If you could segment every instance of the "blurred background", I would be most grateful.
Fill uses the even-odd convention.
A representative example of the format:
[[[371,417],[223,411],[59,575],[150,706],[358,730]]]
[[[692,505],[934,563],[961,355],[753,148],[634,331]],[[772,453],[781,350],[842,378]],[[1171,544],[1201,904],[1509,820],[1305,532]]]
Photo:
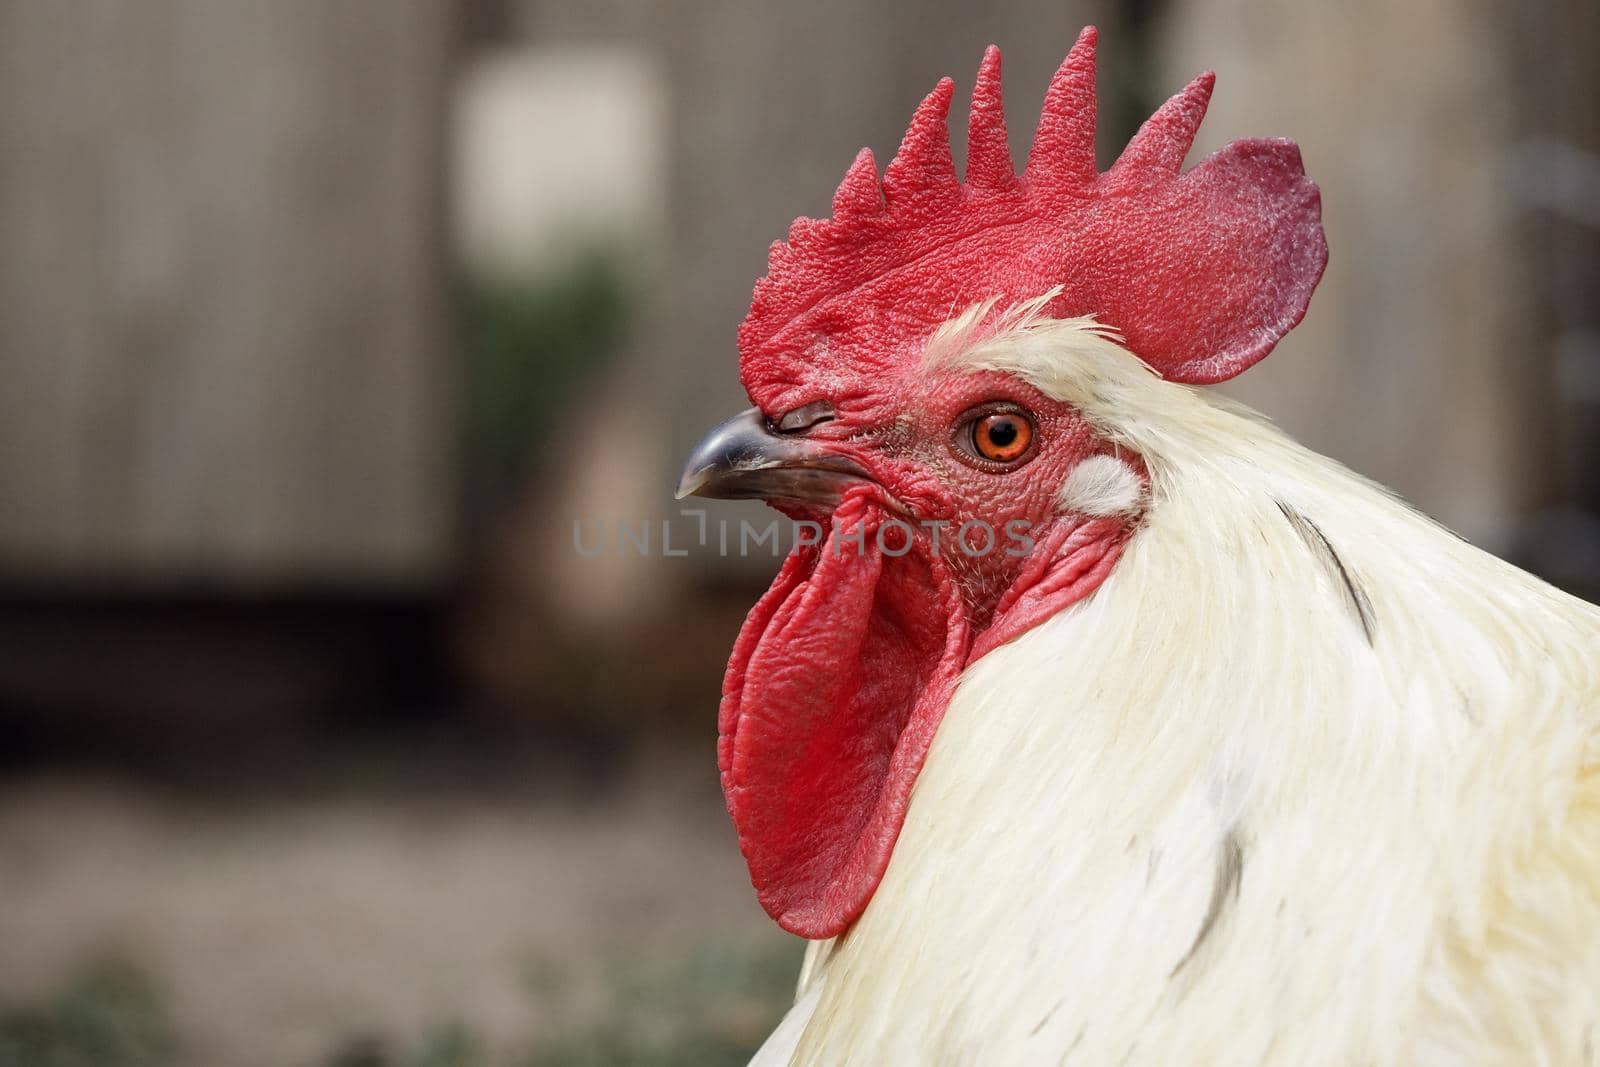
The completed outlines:
[[[1310,444],[1385,482],[1471,539],[1584,596],[1600,592],[1600,15],[1592,0],[1284,3],[1273,0],[894,0],[773,4],[709,0],[0,0],[0,1065],[482,1066],[741,1063],[784,1009],[801,948],[760,914],[720,803],[712,744],[720,672],[739,621],[777,564],[660,539],[678,461],[705,426],[742,407],[732,337],[770,242],[796,214],[825,215],[835,182],[863,143],[887,161],[918,98],[947,72],[966,91],[985,43],[1003,47],[1014,152],[1021,159],[1047,79],[1083,23],[1100,25],[1103,161],[1164,97],[1206,66],[1221,80],[1197,153],[1244,135],[1293,135],[1322,191],[1332,261],[1305,324],[1232,390]],[[749,504],[708,507],[710,521],[765,518]]]

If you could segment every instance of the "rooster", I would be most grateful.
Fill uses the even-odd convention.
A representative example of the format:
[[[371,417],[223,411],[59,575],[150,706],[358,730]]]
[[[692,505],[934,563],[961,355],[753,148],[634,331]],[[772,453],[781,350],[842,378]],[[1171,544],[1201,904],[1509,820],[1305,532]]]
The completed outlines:
[[[690,457],[678,494],[762,499],[825,533],[795,548],[739,633],[724,683],[718,755],[725,796],[760,902],[782,928],[810,940],[795,1005],[757,1055],[758,1064],[1562,1065],[1600,1062],[1600,612],[1460,540],[1378,486],[1299,446],[1247,409],[1199,389],[1254,365],[1302,318],[1326,260],[1319,199],[1292,141],[1242,140],[1183,170],[1214,81],[1203,73],[1150,117],[1109,171],[1095,166],[1095,32],[1087,28],[1053,78],[1025,169],[1013,172],[1002,110],[998,51],[987,50],[971,101],[966,181],[956,178],[947,136],[948,78],[922,102],[882,179],[868,150],[846,172],[828,220],[799,219],[772,252],[738,336],[741,378],[755,408],[714,430]]]

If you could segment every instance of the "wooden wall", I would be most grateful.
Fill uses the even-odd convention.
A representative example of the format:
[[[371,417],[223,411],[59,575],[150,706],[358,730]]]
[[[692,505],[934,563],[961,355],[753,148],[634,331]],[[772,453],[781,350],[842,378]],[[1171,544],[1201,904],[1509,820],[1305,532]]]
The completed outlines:
[[[427,581],[449,563],[455,500],[454,416],[441,269],[442,117],[456,16],[451,0],[275,0],[271,3],[218,3],[207,0],[0,2],[0,578],[216,586]]]
[[[1187,0],[1171,5],[1164,27],[1162,77],[1170,92],[1208,66],[1219,74],[1215,96],[1191,162],[1235,137],[1289,136],[1300,143],[1308,172],[1320,186],[1330,263],[1304,321],[1267,360],[1227,387],[1312,447],[1401,492],[1424,510],[1486,547],[1504,552],[1516,543],[1520,519],[1548,495],[1551,448],[1546,416],[1535,402],[1550,374],[1549,346],[1526,328],[1531,281],[1519,244],[1517,205],[1508,179],[1516,138],[1517,87],[1509,51],[1513,13],[1504,7],[1447,0],[1419,0],[1403,5],[1364,0],[1327,4],[1283,4],[1268,0]]]

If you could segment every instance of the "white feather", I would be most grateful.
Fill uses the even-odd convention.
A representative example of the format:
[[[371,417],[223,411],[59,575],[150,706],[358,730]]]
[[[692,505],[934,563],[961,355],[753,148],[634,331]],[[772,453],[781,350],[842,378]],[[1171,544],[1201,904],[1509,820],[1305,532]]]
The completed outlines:
[[[849,934],[809,954],[803,1010],[764,1050],[765,1062],[805,1064],[1224,1064],[1228,1065],[1593,1064],[1600,1041],[1600,612],[1467,545],[1374,485],[1295,444],[1258,417],[1220,398],[1158,379],[1087,320],[1049,322],[1034,315],[945,363],[1014,373],[1082,412],[1108,441],[1142,457],[1151,475],[1144,524],[1097,593],[978,662],[964,674],[922,770],[885,880]]]

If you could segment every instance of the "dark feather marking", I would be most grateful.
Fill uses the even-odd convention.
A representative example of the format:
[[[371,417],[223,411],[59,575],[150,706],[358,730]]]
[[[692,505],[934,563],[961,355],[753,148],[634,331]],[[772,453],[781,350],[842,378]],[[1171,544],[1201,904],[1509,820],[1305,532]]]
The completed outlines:
[[[1168,975],[1173,978],[1193,959],[1203,944],[1215,929],[1223,912],[1224,907],[1230,899],[1237,899],[1240,890],[1244,858],[1243,847],[1236,830],[1230,830],[1224,837],[1218,858],[1218,865],[1207,910],[1192,945]]]
[[[1060,1000],[1055,1003],[1031,1030],[1029,1034],[1030,1037],[1038,1034],[1050,1019],[1064,1004],[1064,1000]]]
[[[1077,1049],[1082,1042],[1086,1033],[1087,1024],[1083,1025],[1071,1043],[1063,1053],[1060,1062],[1061,1065],[1065,1065],[1073,1052]]]
[[[1276,501],[1278,508],[1307,545],[1330,568],[1341,584],[1369,645],[1375,644],[1375,615],[1370,598],[1353,576],[1327,537],[1313,520],[1281,501]]]

